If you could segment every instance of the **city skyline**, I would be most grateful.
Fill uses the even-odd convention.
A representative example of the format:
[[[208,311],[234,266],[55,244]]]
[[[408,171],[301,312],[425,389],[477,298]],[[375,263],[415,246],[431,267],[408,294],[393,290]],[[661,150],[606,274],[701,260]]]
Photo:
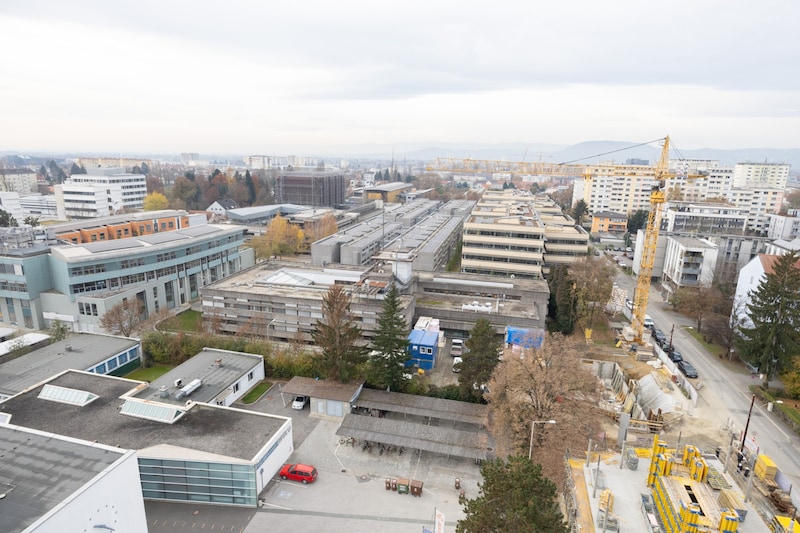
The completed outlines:
[[[682,149],[799,148],[795,133],[800,127],[799,44],[790,37],[800,6],[790,1],[674,2],[660,10],[650,4],[625,1],[553,3],[497,2],[489,6],[460,2],[392,2],[379,4],[360,2],[282,4],[219,3],[175,1],[165,4],[147,0],[133,4],[81,1],[66,4],[47,0],[0,5],[0,25],[9,47],[5,74],[0,80],[0,114],[4,122],[0,140],[2,150],[37,151],[260,153],[344,153],[371,145],[544,143],[569,145],[592,139],[643,142],[670,134]]]

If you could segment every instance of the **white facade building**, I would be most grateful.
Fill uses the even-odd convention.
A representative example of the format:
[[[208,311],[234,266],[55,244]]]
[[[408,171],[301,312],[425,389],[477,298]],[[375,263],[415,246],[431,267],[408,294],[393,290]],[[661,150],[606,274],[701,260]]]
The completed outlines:
[[[54,187],[56,198],[59,218],[66,219],[85,219],[111,215],[124,209],[133,210],[141,210],[143,206],[143,201],[147,193],[146,182],[146,176],[141,174],[127,174],[123,168],[96,168],[89,169],[87,174],[75,174],[67,181]]]
[[[667,291],[673,292],[682,287],[709,287],[713,280],[718,254],[718,247],[708,240],[689,237],[667,236],[662,280],[664,287]]]
[[[771,163],[737,163],[734,168],[733,175],[733,187],[745,187],[752,186],[785,189],[788,181],[791,165],[787,164]]]
[[[119,447],[62,436],[48,432],[10,424],[0,424],[0,440],[3,458],[0,473],[4,487],[0,531],[28,533],[60,533],[66,531],[122,531],[141,532],[148,531],[136,452]],[[42,399],[42,403],[54,404],[60,400],[49,401]]]
[[[0,191],[7,192],[15,192],[21,194],[28,194],[37,192],[38,188],[38,184],[36,172],[27,168],[15,168],[11,169],[0,169]]]
[[[768,215],[769,223],[767,233],[768,237],[772,239],[779,239],[792,240],[800,237],[800,219],[798,210],[789,210],[789,215],[784,215],[772,214]]]

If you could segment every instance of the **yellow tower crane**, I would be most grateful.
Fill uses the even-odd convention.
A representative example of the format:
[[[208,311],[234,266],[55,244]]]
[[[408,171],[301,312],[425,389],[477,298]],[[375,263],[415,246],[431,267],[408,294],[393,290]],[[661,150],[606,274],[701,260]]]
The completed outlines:
[[[668,173],[670,139],[667,135],[663,140],[662,151],[655,172],[656,183],[653,187],[650,196],[650,210],[646,225],[636,290],[633,301],[633,315],[632,325],[635,343],[642,343],[645,316],[649,297],[652,272],[654,264],[663,206],[666,199],[666,180],[673,176]]]

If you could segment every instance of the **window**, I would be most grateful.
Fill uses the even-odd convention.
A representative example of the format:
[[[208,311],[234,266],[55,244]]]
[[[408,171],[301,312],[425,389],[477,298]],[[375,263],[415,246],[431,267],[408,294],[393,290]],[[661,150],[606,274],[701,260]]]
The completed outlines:
[[[107,364],[103,363],[94,368],[93,372],[100,374],[105,374],[106,372],[106,365]]]
[[[233,392],[236,393],[239,391],[240,387],[238,382],[234,384],[233,388]]]
[[[254,378],[254,372],[252,371],[248,373],[248,381],[252,381]]]
[[[112,370],[118,366],[118,363],[116,358],[112,358],[114,359],[111,359],[106,362],[108,367],[109,371]]]

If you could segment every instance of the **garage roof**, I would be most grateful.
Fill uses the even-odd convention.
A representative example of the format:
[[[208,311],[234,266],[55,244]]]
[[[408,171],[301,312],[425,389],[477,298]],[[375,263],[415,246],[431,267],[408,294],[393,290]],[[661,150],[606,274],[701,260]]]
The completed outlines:
[[[478,460],[487,460],[494,457],[488,433],[483,429],[476,431],[465,431],[371,416],[347,414],[336,432],[337,435],[379,442],[409,449],[417,449],[447,455],[470,458]]]
[[[303,395],[316,398],[352,403],[359,394],[359,392],[363,386],[363,382],[350,383],[346,384],[340,383],[333,380],[314,379],[305,377],[295,376],[291,380],[281,387],[281,393],[286,393],[296,395]]]
[[[367,389],[363,389],[354,403],[357,407],[415,415],[475,424],[481,426],[485,426],[488,415],[488,406],[484,405],[429,397]]]

